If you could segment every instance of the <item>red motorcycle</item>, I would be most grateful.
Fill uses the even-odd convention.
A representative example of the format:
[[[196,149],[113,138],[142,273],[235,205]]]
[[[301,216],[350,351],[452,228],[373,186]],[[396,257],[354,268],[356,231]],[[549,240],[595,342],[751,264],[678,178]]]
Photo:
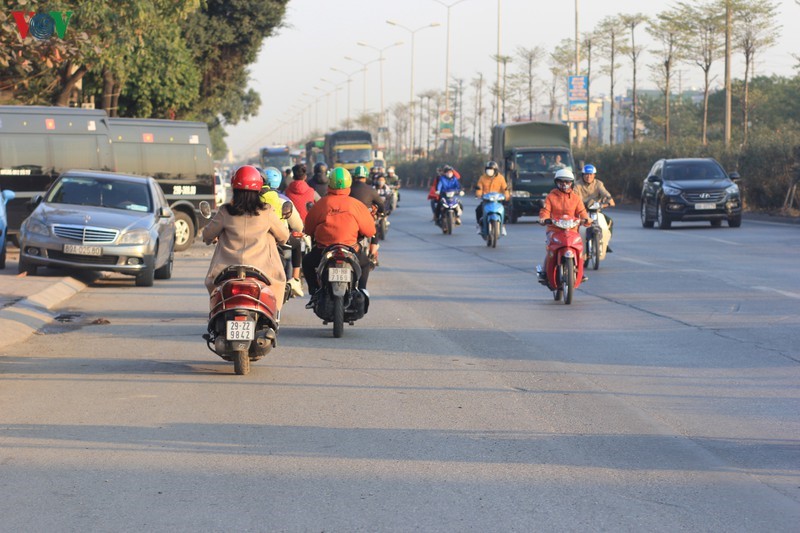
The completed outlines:
[[[582,258],[583,250],[583,243],[578,231],[573,231],[583,222],[579,219],[548,219],[543,222],[558,228],[553,232],[547,245],[547,257],[542,276],[541,267],[537,267],[540,283],[547,286],[552,292],[556,301],[563,299],[564,304],[571,304],[574,292],[580,285],[583,275],[584,262]]]
[[[233,265],[224,269],[214,280],[214,289],[210,296],[210,309],[208,325],[208,333],[203,335],[210,350],[225,360],[233,362],[235,373],[239,375],[249,374],[250,362],[260,359],[266,355],[275,347],[278,327],[276,298],[269,286],[270,282],[264,274],[254,267],[246,265]]]

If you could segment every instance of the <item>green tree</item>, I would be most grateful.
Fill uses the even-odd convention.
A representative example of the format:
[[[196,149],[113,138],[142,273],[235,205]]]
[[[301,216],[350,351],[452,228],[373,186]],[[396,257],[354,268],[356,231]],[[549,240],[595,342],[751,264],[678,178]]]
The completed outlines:
[[[574,40],[565,37],[549,54],[548,61],[551,80],[548,90],[549,96],[549,121],[555,121],[555,111],[558,104],[558,97],[566,91],[566,78],[570,73],[574,72]]]

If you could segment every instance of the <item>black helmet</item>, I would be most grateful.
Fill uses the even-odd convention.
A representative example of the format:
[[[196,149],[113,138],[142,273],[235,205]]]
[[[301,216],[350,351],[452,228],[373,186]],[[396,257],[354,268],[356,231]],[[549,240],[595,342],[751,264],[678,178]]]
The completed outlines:
[[[327,172],[327,166],[325,163],[319,162],[314,165],[313,170],[314,174],[326,174]]]
[[[445,173],[449,171],[454,171],[454,168],[450,165],[445,165],[442,170],[443,173]]]
[[[485,170],[492,169],[496,171],[499,171],[499,166],[495,161],[491,160],[485,164]]]

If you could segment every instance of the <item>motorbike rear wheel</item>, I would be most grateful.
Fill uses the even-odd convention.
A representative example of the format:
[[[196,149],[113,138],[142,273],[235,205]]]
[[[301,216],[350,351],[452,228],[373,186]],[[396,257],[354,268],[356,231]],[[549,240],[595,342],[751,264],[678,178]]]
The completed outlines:
[[[340,296],[335,296],[333,303],[333,336],[336,338],[342,338],[344,327],[344,309],[343,298]]]
[[[235,374],[240,375],[247,375],[250,370],[250,360],[249,355],[247,350],[239,350],[234,353],[233,359]]]
[[[489,234],[486,245],[496,249],[497,244],[500,234],[500,222],[497,220],[490,221]]]
[[[564,262],[562,272],[562,280],[563,302],[567,305],[571,304],[574,290],[575,276],[574,263],[570,260]]]

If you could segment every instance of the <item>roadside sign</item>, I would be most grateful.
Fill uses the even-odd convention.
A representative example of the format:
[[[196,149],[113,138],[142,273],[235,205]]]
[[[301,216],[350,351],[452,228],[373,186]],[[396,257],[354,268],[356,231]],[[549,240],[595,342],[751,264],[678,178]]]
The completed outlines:
[[[568,76],[568,120],[571,122],[586,122],[588,114],[588,76]]]

